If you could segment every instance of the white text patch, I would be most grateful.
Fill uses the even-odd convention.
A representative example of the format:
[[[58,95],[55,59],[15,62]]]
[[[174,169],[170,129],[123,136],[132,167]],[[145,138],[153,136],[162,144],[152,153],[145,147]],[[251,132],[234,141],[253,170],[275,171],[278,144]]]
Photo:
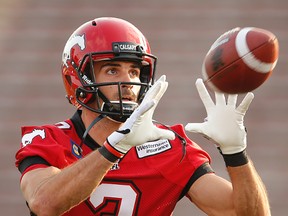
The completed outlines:
[[[141,158],[153,155],[158,154],[167,150],[171,149],[171,145],[167,139],[161,139],[163,140],[159,140],[151,142],[145,143],[139,146],[136,146],[136,151],[138,155],[139,158]]]

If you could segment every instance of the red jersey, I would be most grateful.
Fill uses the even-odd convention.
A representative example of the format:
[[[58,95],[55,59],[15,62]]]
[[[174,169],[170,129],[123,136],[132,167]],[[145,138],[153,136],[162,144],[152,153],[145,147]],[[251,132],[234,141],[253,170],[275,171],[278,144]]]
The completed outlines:
[[[64,214],[66,216],[84,216],[105,215],[132,216],[171,215],[175,206],[180,199],[185,196],[192,184],[201,176],[207,173],[213,172],[209,165],[210,159],[208,154],[186,136],[182,125],[176,125],[168,128],[176,133],[176,139],[171,141],[167,140],[161,140],[145,143],[142,145],[132,148],[123,158],[116,162],[108,172],[101,183],[88,199],[73,208]],[[85,130],[83,122],[81,120],[81,112],[79,111],[70,119],[53,125],[49,125],[33,127],[22,127],[23,134],[21,148],[16,154],[16,165],[23,174],[39,167],[54,166],[62,169],[88,154],[90,152],[100,147],[89,135],[82,146],[82,154],[79,145]],[[158,126],[164,128],[165,126]]]

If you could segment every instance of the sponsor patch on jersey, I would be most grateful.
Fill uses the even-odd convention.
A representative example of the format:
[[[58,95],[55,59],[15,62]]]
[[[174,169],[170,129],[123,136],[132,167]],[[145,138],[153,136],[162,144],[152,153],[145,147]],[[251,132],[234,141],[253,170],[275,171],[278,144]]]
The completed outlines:
[[[81,158],[82,157],[81,153],[81,149],[76,143],[71,140],[70,143],[71,141],[71,150],[72,154],[78,158]]]
[[[142,158],[158,154],[166,151],[172,148],[170,142],[166,139],[161,139],[163,140],[159,140],[151,142],[145,143],[139,146],[136,146],[136,151],[139,158]]]

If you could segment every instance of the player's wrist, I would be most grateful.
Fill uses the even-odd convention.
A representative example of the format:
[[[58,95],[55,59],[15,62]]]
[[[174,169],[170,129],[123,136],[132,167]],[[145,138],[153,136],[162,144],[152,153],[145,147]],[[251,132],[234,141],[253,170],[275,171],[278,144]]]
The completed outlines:
[[[236,167],[244,165],[248,163],[249,161],[247,153],[245,148],[243,151],[237,153],[231,154],[223,154],[219,148],[221,154],[223,157],[224,161],[226,165],[226,167]]]
[[[109,142],[105,141],[103,145],[99,148],[98,149],[99,153],[104,157],[111,162],[115,162],[119,159],[123,157],[125,153],[121,152],[110,145]]]

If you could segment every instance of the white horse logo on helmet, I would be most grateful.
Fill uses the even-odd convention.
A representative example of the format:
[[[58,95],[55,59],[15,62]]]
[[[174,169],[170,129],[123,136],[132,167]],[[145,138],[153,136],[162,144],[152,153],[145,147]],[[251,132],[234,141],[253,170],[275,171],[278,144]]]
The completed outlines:
[[[74,35],[70,37],[65,46],[62,57],[62,61],[65,66],[68,67],[67,61],[71,59],[71,50],[74,45],[78,45],[82,51],[83,50],[85,49],[85,41],[84,34],[82,35]]]
[[[22,137],[22,143],[23,147],[24,147],[29,144],[31,144],[33,140],[36,136],[40,136],[43,140],[45,137],[45,133],[44,129],[35,129],[31,132],[26,134]]]

